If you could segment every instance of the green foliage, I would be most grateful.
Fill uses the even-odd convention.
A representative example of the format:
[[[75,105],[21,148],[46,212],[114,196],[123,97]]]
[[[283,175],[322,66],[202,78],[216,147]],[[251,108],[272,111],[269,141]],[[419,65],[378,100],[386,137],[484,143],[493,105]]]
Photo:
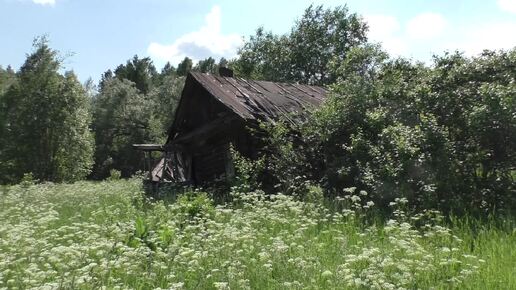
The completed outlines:
[[[160,243],[164,249],[168,247],[171,243],[173,238],[174,238],[174,231],[167,227],[163,226],[158,232],[160,241]]]
[[[0,97],[6,93],[9,88],[16,80],[16,75],[13,69],[9,66],[5,69],[3,69],[0,65]]]
[[[163,143],[166,137],[166,133],[171,125],[184,82],[184,77],[177,76],[175,68],[169,64],[164,67],[161,74],[158,74],[149,58],[139,59],[136,55],[132,60],[128,60],[127,64],[118,66],[114,73],[108,70],[103,76],[99,88],[99,93],[92,98],[93,118],[92,127],[95,133],[95,164],[92,177],[99,179],[108,177],[110,170],[115,169],[121,172],[122,177],[132,176],[136,171],[142,169],[145,161],[143,154],[132,149],[132,144],[147,143]]]
[[[163,129],[153,110],[155,106],[153,100],[140,93],[134,84],[127,80],[121,80],[114,78],[105,82],[100,92],[93,100],[93,128],[95,132],[96,146],[94,175],[98,178],[106,177],[110,170],[114,168],[121,171],[123,177],[128,177],[141,168],[144,161],[142,156],[138,156],[132,147],[133,143],[150,143],[157,142],[163,138]]]
[[[185,217],[189,220],[196,218],[208,217],[214,213],[214,208],[213,203],[207,193],[193,191],[195,192],[189,192],[179,197],[176,203],[180,214]]]
[[[34,179],[34,177],[32,173],[25,173],[21,179],[19,184],[21,187],[25,187],[25,188],[36,184],[39,180]]]
[[[266,148],[267,155],[262,157],[266,165],[265,169],[271,175],[266,177],[266,183],[273,183],[274,187],[273,191],[278,190],[286,194],[293,195],[305,200],[306,194],[310,195],[312,182],[308,180],[305,174],[318,170],[311,166],[307,159],[307,155],[309,148],[301,145],[301,139],[300,130],[302,125],[298,126],[285,121],[281,121],[274,124],[262,123],[260,126],[263,130],[269,133],[268,136]]]
[[[330,195],[340,195],[343,188],[355,186],[373,193],[375,201],[385,204],[396,197],[407,197],[414,206],[459,211],[481,209],[481,211],[514,209],[514,174],[516,135],[514,69],[516,62],[516,51],[486,52],[475,58],[467,58],[459,54],[446,55],[436,58],[434,66],[430,68],[401,59],[390,60],[375,46],[364,46],[352,49],[347,60],[335,69],[339,81],[332,87],[332,96],[307,121],[294,128],[280,125],[270,130],[271,168],[284,187],[295,183],[295,176],[307,177],[309,181],[322,184]]]
[[[295,24],[289,33],[281,36],[275,35],[271,32],[265,32],[263,28],[259,28],[253,36],[247,41],[239,52],[239,57],[232,65],[237,74],[246,77],[276,81],[300,82],[308,84],[326,85],[335,82],[336,76],[329,68],[346,60],[349,50],[366,42],[366,24],[355,13],[349,13],[347,7],[337,7],[333,9],[325,9],[321,6],[310,6],[305,11],[302,17]]]
[[[11,141],[7,137],[7,132],[6,132],[9,121],[7,112],[9,103],[6,98],[6,94],[10,87],[16,82],[17,78],[15,73],[10,66],[4,70],[0,65],[0,171],[5,172],[12,166],[12,161],[7,160],[5,156],[8,145]],[[0,177],[0,184],[10,179],[9,175],[4,173],[4,177]]]
[[[107,174],[111,168],[116,167],[119,171],[122,166],[116,164],[121,158],[113,155],[117,154],[121,156],[128,153],[131,148],[128,143],[146,133],[147,126],[137,131],[139,123],[145,112],[141,112],[141,107],[145,102],[144,98],[139,93],[134,84],[128,81],[121,81],[117,79],[110,79],[104,83],[99,93],[93,100],[93,130],[95,131],[96,145],[94,175],[101,176]],[[124,167],[130,167],[129,164]],[[135,138],[136,134],[140,135]]]
[[[232,147],[230,147],[230,151],[232,159],[235,172],[235,175],[231,181],[231,185],[233,189],[239,192],[250,192],[258,189],[262,186],[260,178],[260,174],[264,172],[265,166],[265,162],[264,157],[256,160],[252,160],[243,156],[237,151]]]
[[[194,70],[199,71],[203,73],[216,73],[217,69],[217,66],[215,61],[216,60],[211,57],[209,57],[207,58],[199,61],[193,69]]]
[[[93,137],[89,129],[89,125],[91,120],[88,100],[84,89],[77,79],[73,72],[68,72],[63,75],[59,74],[60,64],[57,52],[50,48],[45,37],[35,40],[33,53],[29,55],[20,70],[16,75],[16,81],[10,85],[2,98],[0,107],[2,119],[0,123],[2,135],[0,161],[2,174],[0,182],[16,182],[27,172],[32,172],[36,178],[43,180],[60,181],[75,181],[83,178],[88,175],[92,167],[93,143]]]
[[[137,217],[135,223],[135,235],[140,238],[142,238],[146,236],[148,232],[147,230],[147,226],[146,226],[144,221],[141,217]]]
[[[228,66],[228,62],[225,58],[221,58],[218,63],[211,57],[199,61],[192,69],[192,71],[196,71],[204,73],[210,73],[208,74],[218,75],[219,66],[220,67],[226,67]]]
[[[79,82],[75,74],[71,72],[66,72],[60,93],[60,102],[55,105],[63,107],[59,117],[60,119],[54,127],[58,130],[60,138],[56,141],[58,148],[56,148],[55,161],[57,166],[56,171],[56,175],[60,177],[54,180],[59,181],[75,181],[83,179],[90,173],[93,165],[94,143],[94,139],[89,127],[91,120],[90,103],[83,86]],[[59,120],[57,116],[55,121]]]
[[[193,62],[191,58],[185,57],[184,60],[179,63],[176,71],[177,75],[182,76],[186,76],[193,66]]]
[[[121,173],[120,171],[115,169],[111,169],[110,172],[109,178],[107,179],[112,180],[119,180],[121,177]]]
[[[179,102],[184,84],[185,78],[183,77],[172,75],[165,75],[162,79],[161,83],[153,90],[149,93],[148,98],[152,101],[152,105],[148,113],[154,115],[158,122],[158,125],[162,127],[160,129],[165,135],[170,128],[173,122],[175,114],[175,110]]]
[[[162,77],[163,76],[167,76],[176,75],[176,68],[169,63],[171,62],[167,62],[163,68],[161,72]]]
[[[143,94],[148,94],[154,86],[157,80],[158,76],[157,72],[153,64],[151,59],[148,57],[141,59],[140,60],[136,54],[131,61],[129,59],[125,65],[120,65],[115,69],[114,74],[117,78],[121,80],[125,79],[130,81],[134,83],[137,89]]]

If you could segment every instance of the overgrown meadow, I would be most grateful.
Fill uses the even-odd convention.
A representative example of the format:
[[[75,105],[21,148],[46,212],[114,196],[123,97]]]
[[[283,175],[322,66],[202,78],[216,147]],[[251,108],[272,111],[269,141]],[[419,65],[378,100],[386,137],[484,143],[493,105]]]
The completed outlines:
[[[351,188],[346,189],[348,198],[335,199],[330,205],[322,200],[320,189],[312,187],[309,201],[299,201],[283,194],[265,195],[260,192],[242,193],[235,187],[232,192],[232,202],[214,206],[209,195],[201,192],[185,192],[174,202],[149,200],[142,192],[140,179],[98,182],[79,182],[72,184],[45,183],[37,185],[28,182],[0,189],[0,289],[160,289],[458,289],[516,289],[516,233],[513,220],[484,220],[444,218],[434,210],[409,215],[405,198],[390,203],[394,213],[387,219],[377,218],[375,203],[368,199],[369,193]]]

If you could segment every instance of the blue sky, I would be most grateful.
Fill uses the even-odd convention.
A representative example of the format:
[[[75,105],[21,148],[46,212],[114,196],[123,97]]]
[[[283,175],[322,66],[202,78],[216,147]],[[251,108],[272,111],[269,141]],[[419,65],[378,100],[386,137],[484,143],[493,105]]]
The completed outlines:
[[[312,3],[328,6],[347,5],[350,11],[362,15],[370,25],[370,38],[383,44],[390,53],[428,62],[433,54],[439,54],[446,50],[459,50],[473,56],[484,49],[506,49],[516,46],[516,0],[427,0],[328,1],[289,1],[271,0],[252,1],[134,0],[0,0],[0,65],[5,67],[10,63],[16,70],[31,50],[32,41],[35,36],[48,34],[51,46],[65,55],[74,54],[67,57],[64,64],[66,69],[73,69],[82,81],[90,77],[97,81],[104,71],[126,61],[134,55],[150,56],[159,70],[168,60],[175,64],[186,55],[198,59],[210,56],[231,58],[242,43],[242,38],[250,36],[260,25],[276,33],[286,33],[306,7]]]

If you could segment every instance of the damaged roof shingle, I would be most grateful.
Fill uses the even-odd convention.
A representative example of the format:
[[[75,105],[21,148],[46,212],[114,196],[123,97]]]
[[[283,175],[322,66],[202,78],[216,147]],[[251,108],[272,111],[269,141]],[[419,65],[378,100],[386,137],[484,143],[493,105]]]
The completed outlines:
[[[281,117],[287,117],[292,114],[300,113],[309,108],[319,106],[324,100],[327,94],[327,90],[321,87],[298,84],[280,83],[265,81],[256,81],[239,78],[217,76],[194,72],[190,72],[191,76],[207,90],[208,92],[238,115],[247,120],[276,120]]]

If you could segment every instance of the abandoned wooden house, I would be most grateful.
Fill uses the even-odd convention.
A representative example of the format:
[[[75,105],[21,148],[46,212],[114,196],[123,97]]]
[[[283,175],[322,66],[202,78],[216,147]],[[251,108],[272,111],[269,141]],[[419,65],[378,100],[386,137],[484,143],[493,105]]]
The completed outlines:
[[[149,170],[149,179],[155,182],[176,182],[197,185],[231,176],[233,168],[230,153],[230,144],[243,156],[254,157],[262,143],[247,128],[256,127],[259,121],[273,122],[282,117],[294,122],[293,115],[301,113],[305,110],[320,105],[328,92],[321,87],[296,84],[256,81],[233,77],[232,72],[226,68],[219,72],[221,76],[192,72],[187,75],[179,104],[177,108],[174,121],[168,133],[168,139],[164,145],[144,144],[134,144],[133,148],[147,152],[147,166]],[[151,151],[163,151],[163,156],[156,165],[152,164]]]

